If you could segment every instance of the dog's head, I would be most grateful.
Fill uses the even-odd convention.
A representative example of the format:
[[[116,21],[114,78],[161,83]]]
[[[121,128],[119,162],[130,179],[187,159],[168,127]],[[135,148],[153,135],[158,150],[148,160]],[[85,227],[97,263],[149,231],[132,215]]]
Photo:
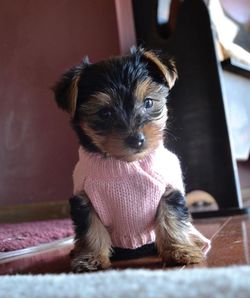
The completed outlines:
[[[164,65],[153,52],[137,49],[130,55],[111,59],[90,65],[86,58],[82,64],[71,69],[63,75],[61,79],[54,88],[56,100],[59,107],[70,113],[72,125],[79,138],[81,145],[91,152],[97,152],[123,160],[132,161],[139,159],[158,146],[163,137],[167,116],[166,100],[170,89],[174,84],[176,77],[176,71],[173,63],[170,59]]]

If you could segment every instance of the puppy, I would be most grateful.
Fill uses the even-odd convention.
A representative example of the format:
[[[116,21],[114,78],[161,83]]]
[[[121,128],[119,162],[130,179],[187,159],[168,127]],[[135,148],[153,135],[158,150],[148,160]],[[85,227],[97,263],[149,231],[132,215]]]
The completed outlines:
[[[73,174],[74,196],[70,199],[72,219],[75,227],[75,246],[71,265],[74,272],[91,271],[101,268],[105,269],[111,266],[110,258],[113,248],[135,249],[155,242],[159,254],[164,262],[183,264],[197,263],[203,260],[210,246],[210,241],[200,234],[191,223],[191,218],[185,203],[181,169],[177,157],[163,146],[164,134],[167,118],[167,109],[166,104],[169,91],[173,86],[177,76],[175,67],[172,61],[168,60],[163,64],[154,52],[140,48],[134,50],[130,55],[111,59],[90,65],[86,58],[79,66],[74,67],[64,74],[54,88],[57,105],[71,115],[71,124],[80,142],[79,159]]]

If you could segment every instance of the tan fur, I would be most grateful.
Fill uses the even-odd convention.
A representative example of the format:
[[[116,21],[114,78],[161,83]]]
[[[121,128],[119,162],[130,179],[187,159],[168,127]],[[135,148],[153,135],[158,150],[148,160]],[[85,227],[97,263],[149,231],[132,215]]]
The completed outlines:
[[[161,85],[152,81],[152,79],[148,78],[140,83],[139,81],[135,88],[134,93],[136,100],[141,101],[145,100],[147,98],[152,98],[152,99],[160,101],[168,95],[168,89]]]
[[[101,135],[96,134],[95,130],[92,129],[87,123],[83,123],[81,126],[84,132],[90,137],[92,141],[99,149],[103,149],[103,143],[104,143],[106,138],[103,136],[99,136]]]
[[[117,158],[123,159],[124,156],[128,155],[128,151],[126,149],[124,145],[124,140],[126,137],[126,136],[121,134],[119,135],[114,133],[110,133],[112,134],[107,135],[104,143],[103,146],[102,145],[104,151],[107,155],[114,156]]]
[[[91,97],[95,98],[97,98],[95,99],[99,102],[97,103],[101,103],[105,105],[106,105],[111,103],[111,99],[109,95],[105,93],[101,92],[97,92]]]
[[[122,135],[118,135],[113,133],[111,133],[107,136],[101,136],[97,134],[96,133],[96,132],[85,123],[83,123],[81,127],[82,127],[83,131],[89,136],[94,144],[102,151],[104,155],[108,156],[112,156],[118,158],[122,160],[133,161],[128,159],[131,157],[137,159],[138,159],[138,156],[135,157],[135,155],[131,156],[129,149],[126,149],[124,145],[124,140],[126,136]],[[144,155],[148,152],[143,152]]]
[[[146,138],[148,143],[150,143],[150,148],[151,150],[155,149],[158,145],[160,140],[162,140],[163,136],[163,130],[158,124],[154,122],[151,122],[147,124],[143,127],[143,130],[142,130]]]
[[[158,210],[156,222],[156,244],[160,255],[164,261],[169,263],[188,264],[199,263],[206,257],[203,250],[207,243],[204,242],[204,237],[202,238],[198,231],[195,229],[191,223],[191,217],[188,222],[183,222],[179,221],[176,217],[176,212],[168,205],[163,201],[167,198],[163,197],[160,203]]]
[[[106,156],[112,156],[118,159],[131,162],[132,161],[138,160],[142,158],[147,154],[148,154],[149,150],[145,149],[143,152],[137,153],[133,153],[133,150],[125,147],[124,144],[124,140],[127,135],[125,136],[123,135],[111,134],[106,137],[105,141],[102,145],[102,149]],[[150,148],[151,150],[151,145]]]
[[[108,269],[111,265],[109,258],[112,250],[111,247],[111,240],[107,230],[101,222],[98,216],[92,207],[90,217],[90,226],[88,232],[80,238],[76,239],[73,254],[73,258],[71,264],[71,269],[75,272],[93,271],[99,269]]]
[[[177,74],[175,70],[173,74],[170,74],[170,71],[168,69],[159,59],[154,53],[150,51],[146,51],[145,53],[144,51],[144,56],[149,59],[154,63],[155,63],[161,72],[162,72],[166,79],[169,85],[170,89],[172,88],[174,84],[177,77]],[[172,61],[171,63],[173,63]]]
[[[90,97],[91,104],[88,102],[82,106],[80,108],[81,111],[89,115],[93,115],[95,114],[102,108],[112,104],[112,101],[109,95],[105,93],[101,92],[97,92],[93,95]]]
[[[73,78],[70,90],[69,99],[70,97],[70,108],[69,113],[70,113],[72,118],[73,118],[75,114],[77,101],[78,93],[78,83],[80,78],[80,74],[78,75],[77,75]]]
[[[143,81],[138,83],[136,86],[134,93],[135,98],[139,101],[143,101],[148,95],[149,94],[149,90],[153,88],[151,87],[153,83],[151,79],[149,78],[147,78],[147,79]]]
[[[119,159],[127,161],[132,161],[137,160],[144,157],[150,151],[146,150],[137,154],[131,154],[130,149],[126,149],[124,145],[124,141],[125,137],[124,135],[111,134],[107,136],[101,136],[95,133],[95,131],[86,124],[84,123],[82,126],[82,128],[86,134],[90,137],[93,143],[102,151],[105,156],[112,156]]]

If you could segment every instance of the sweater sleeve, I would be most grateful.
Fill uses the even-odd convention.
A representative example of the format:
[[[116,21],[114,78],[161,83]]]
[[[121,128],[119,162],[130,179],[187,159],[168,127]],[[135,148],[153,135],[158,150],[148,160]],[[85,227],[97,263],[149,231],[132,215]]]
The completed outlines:
[[[74,195],[78,195],[82,193],[84,189],[85,171],[84,161],[82,160],[81,155],[81,149],[79,149],[79,159],[74,169],[73,174],[73,193]]]
[[[171,152],[169,152],[171,156],[170,158],[171,160],[170,165],[171,163],[171,170],[169,174],[169,180],[170,184],[173,188],[179,190],[184,196],[185,192],[183,180],[183,177],[179,159],[178,159],[176,155]]]
[[[175,154],[171,152],[164,148],[163,147],[161,154],[159,155],[158,162],[158,167],[161,173],[161,174],[164,178],[166,185],[166,187],[176,189],[180,191],[183,195],[185,194],[185,190],[184,186],[182,173],[179,160]]]

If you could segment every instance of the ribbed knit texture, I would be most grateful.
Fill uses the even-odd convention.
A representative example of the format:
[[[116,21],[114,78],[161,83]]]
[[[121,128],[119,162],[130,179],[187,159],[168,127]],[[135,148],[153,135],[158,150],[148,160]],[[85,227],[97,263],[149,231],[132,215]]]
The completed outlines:
[[[165,191],[166,187],[169,187],[177,189],[184,193],[181,170],[177,157],[166,149],[161,144],[157,149],[142,159],[134,162],[128,162],[117,160],[111,157],[105,158],[98,154],[88,153],[81,146],[79,150],[79,160],[73,173],[74,193],[76,195],[84,191],[88,196],[94,208],[110,234],[113,247],[130,248],[136,248],[155,241],[154,225],[157,208],[161,198]]]

